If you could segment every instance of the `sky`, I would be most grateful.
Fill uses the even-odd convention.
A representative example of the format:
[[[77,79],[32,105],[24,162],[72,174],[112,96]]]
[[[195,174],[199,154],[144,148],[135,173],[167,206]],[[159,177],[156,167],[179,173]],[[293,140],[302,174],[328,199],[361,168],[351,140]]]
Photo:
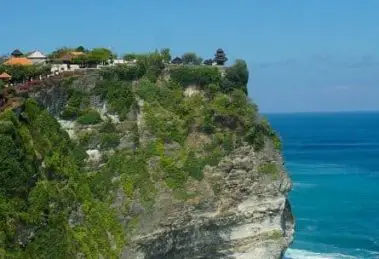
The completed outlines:
[[[240,0],[236,1],[224,0],[192,0],[188,1],[168,0],[109,0],[105,1],[75,0],[56,1],[40,0],[0,0],[1,10],[0,17],[2,22],[0,28],[0,54],[7,54],[17,47],[24,51],[37,49],[47,52],[63,46],[107,47],[119,54],[130,52],[144,52],[167,47],[171,49],[174,56],[190,51],[196,52],[205,59],[213,57],[216,48],[223,48],[227,54],[230,64],[237,58],[246,59],[250,69],[249,95],[259,106],[262,112],[360,111],[379,110],[379,0]]]

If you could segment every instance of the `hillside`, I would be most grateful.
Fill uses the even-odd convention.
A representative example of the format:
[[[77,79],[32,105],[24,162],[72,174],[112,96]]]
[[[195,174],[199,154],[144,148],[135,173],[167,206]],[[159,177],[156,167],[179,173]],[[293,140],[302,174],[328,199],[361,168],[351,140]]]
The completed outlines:
[[[162,58],[156,53],[141,58],[136,65],[121,65],[63,79],[57,83],[29,93],[25,102],[13,110],[8,109],[1,114],[2,131],[0,137],[3,144],[1,176],[2,182],[0,197],[1,253],[14,258],[252,258],[280,258],[292,240],[293,219],[287,197],[291,182],[284,170],[280,153],[281,145],[278,137],[266,121],[259,116],[257,108],[247,97],[248,70],[245,62],[239,61],[229,68],[209,66],[166,66],[161,63]]]

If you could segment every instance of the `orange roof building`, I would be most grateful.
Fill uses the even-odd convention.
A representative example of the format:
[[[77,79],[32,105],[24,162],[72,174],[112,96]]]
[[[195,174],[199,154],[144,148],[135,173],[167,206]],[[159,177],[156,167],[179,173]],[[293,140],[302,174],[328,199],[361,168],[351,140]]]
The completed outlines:
[[[31,65],[33,64],[31,60],[27,58],[23,57],[12,57],[5,62],[3,63],[6,65]]]

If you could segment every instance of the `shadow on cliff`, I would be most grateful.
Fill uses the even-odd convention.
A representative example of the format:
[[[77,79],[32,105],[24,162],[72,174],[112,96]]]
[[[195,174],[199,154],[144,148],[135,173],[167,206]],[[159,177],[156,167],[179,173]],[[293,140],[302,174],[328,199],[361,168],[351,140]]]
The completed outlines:
[[[225,228],[221,221],[220,224],[214,223],[210,223],[206,224],[202,223],[198,225],[191,225],[185,228],[173,230],[162,235],[152,242],[148,243],[140,244],[140,252],[144,253],[146,259],[188,259],[192,258],[201,259],[209,259],[232,258],[232,245],[230,241],[230,228]]]

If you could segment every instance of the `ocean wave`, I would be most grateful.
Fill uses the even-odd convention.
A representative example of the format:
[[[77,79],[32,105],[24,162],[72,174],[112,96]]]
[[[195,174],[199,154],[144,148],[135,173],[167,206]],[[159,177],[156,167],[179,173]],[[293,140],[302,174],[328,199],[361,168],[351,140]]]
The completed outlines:
[[[336,253],[318,253],[305,250],[295,249],[288,249],[286,253],[284,258],[287,259],[359,259],[358,257],[347,255]]]

